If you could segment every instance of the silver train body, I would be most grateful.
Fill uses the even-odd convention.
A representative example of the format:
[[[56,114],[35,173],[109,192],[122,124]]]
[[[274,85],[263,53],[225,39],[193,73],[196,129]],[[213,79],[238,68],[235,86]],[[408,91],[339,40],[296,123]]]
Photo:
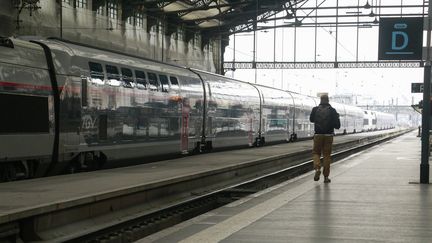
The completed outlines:
[[[240,146],[261,146],[266,142],[289,141],[313,136],[314,125],[309,122],[310,110],[320,102],[317,98],[236,80],[210,73],[171,65],[54,39],[30,40],[3,38],[0,43],[0,107],[2,115],[0,122],[0,175],[4,181],[21,177],[33,177],[63,173],[88,168],[99,168],[109,163],[136,158]],[[333,107],[339,112],[342,126],[336,133],[352,133],[364,130],[364,111],[356,107],[333,103]]]
[[[364,114],[363,131],[371,131],[387,129],[394,127],[395,123],[395,116],[391,114],[376,111],[368,110],[364,110]]]

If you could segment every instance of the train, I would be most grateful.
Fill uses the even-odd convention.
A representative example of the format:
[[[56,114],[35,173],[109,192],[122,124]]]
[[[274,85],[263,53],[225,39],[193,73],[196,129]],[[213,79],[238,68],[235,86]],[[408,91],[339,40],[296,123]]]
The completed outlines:
[[[145,58],[54,38],[10,37],[0,37],[0,107],[2,115],[0,122],[0,181],[8,181],[23,178],[32,178],[102,168],[107,165],[130,159],[169,154],[184,154],[245,146],[262,146],[266,143],[289,142],[313,136],[314,126],[309,121],[310,110],[319,103],[319,98],[242,81],[195,69],[168,64]],[[336,133],[341,134],[395,127],[394,117],[386,116],[386,122],[381,124],[381,113],[372,113],[353,106],[332,102],[332,106],[340,113],[341,127]]]

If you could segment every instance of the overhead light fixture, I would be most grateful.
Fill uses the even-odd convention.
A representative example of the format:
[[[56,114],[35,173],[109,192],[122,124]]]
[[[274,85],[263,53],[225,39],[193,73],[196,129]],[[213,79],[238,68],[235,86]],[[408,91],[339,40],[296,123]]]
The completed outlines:
[[[371,6],[368,1],[369,0],[367,0],[366,4],[364,6],[365,9],[370,9],[371,7]]]
[[[374,24],[378,24],[380,22],[376,19],[378,18],[376,16],[373,22]]]
[[[372,9],[370,13],[369,12],[369,17],[374,17],[375,15]]]

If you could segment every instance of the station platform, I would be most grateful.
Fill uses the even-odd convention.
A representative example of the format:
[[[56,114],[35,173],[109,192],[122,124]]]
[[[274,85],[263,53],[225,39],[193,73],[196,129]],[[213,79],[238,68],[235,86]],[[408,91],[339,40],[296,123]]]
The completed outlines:
[[[323,184],[323,176],[319,182],[313,181],[313,172],[267,189],[219,208],[170,228],[144,238],[138,242],[432,242],[432,186],[425,184],[417,184],[419,176],[421,142],[414,131],[393,140],[351,156],[332,165],[330,177],[333,181],[328,184]]]
[[[250,167],[254,164],[258,164],[267,159],[276,159],[294,154],[303,153],[310,159],[312,140],[300,141],[301,142],[278,144],[278,145],[228,151],[183,157],[176,159],[144,164],[135,166],[83,173],[4,183],[0,183],[0,224],[14,222],[37,215],[42,215],[62,209],[66,209],[97,202],[102,202],[107,199],[154,189],[162,187],[169,187],[184,181],[191,181],[196,178],[203,177],[242,167]],[[372,137],[376,137],[393,131],[377,131],[378,132],[352,134],[343,136],[337,136],[334,143],[336,147],[342,144],[357,144]],[[171,194],[178,190],[186,190],[185,196],[197,192],[193,187],[198,188],[200,182],[195,182],[187,188],[175,189],[170,188],[156,196]],[[43,221],[47,228],[66,223],[61,218],[66,218],[66,214]],[[86,214],[93,215],[101,212],[100,207],[107,207],[109,211],[117,206],[107,205],[98,205],[87,209]],[[144,203],[146,199],[150,198],[149,194],[144,194],[140,197],[128,198],[129,202],[123,201],[132,205],[138,202]],[[76,215],[76,211],[71,212]],[[60,218],[60,222],[55,222]]]

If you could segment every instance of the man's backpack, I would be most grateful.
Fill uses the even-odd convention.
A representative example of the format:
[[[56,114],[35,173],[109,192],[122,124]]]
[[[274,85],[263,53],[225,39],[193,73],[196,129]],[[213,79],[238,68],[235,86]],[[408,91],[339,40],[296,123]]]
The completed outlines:
[[[325,132],[331,130],[333,127],[332,116],[331,111],[331,107],[329,106],[320,106],[322,105],[318,106],[316,111],[315,114],[315,125],[321,132]]]

